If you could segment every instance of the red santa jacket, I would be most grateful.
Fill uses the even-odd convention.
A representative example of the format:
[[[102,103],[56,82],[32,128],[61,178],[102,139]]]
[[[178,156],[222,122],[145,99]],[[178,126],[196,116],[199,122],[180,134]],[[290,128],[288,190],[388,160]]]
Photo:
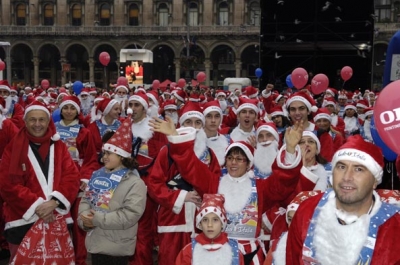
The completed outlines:
[[[299,264],[304,264],[302,260],[302,254],[303,246],[314,211],[324,193],[312,197],[301,203],[290,225],[287,243],[286,254],[286,263],[294,265]],[[400,214],[395,214],[379,227],[374,250],[374,251],[370,265],[391,264],[399,264],[400,260],[400,245],[398,242],[397,234],[400,227]]]
[[[23,119],[24,115],[24,109],[20,104],[16,103],[15,103],[13,107],[13,112],[10,117],[9,117],[12,122],[20,129],[21,128],[25,125],[25,123]]]
[[[41,170],[40,167],[36,167],[30,163],[25,165],[25,173],[21,176],[10,176],[9,171],[10,160],[15,158],[11,157],[15,137],[4,151],[2,160],[0,164],[0,182],[1,184],[0,193],[5,202],[3,210],[6,223],[6,229],[23,225],[35,222],[38,218],[35,214],[36,207],[51,197],[55,197],[65,206],[65,210],[58,208],[56,209],[60,214],[67,215],[78,193],[79,187],[79,172],[71,158],[66,146],[62,141],[57,141],[53,143],[54,149],[54,172],[52,173],[49,166],[48,178],[48,182],[42,177],[36,175],[35,170]],[[43,190],[48,189],[47,199]],[[51,152],[49,152],[49,159],[51,159]],[[47,183],[52,183],[52,188]]]
[[[6,145],[10,143],[12,138],[16,135],[19,130],[12,121],[3,117],[4,119],[5,120],[1,121],[0,138],[0,161]]]

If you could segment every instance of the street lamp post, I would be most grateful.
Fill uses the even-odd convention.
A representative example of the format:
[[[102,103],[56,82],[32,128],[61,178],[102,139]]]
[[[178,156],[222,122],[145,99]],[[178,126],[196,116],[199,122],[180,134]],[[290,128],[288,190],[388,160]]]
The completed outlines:
[[[190,5],[190,0],[187,0],[186,5],[187,24],[187,34],[186,55],[186,59],[187,65],[185,73],[185,78],[187,82],[190,82],[191,80],[190,71],[189,67],[190,67],[189,61],[190,61],[190,23],[189,11]]]

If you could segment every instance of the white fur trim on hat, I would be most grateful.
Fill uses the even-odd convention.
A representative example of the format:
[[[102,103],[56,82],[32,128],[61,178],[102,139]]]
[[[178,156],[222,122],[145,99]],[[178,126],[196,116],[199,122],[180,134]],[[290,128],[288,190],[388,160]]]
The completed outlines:
[[[226,93],[221,91],[219,92],[215,95],[216,99],[218,96],[222,96],[226,97]]]
[[[346,112],[347,109],[351,109],[355,111],[357,111],[357,110],[356,106],[352,105],[347,105],[347,107],[346,105],[344,109]]]
[[[106,116],[111,110],[116,103],[120,103],[117,100],[113,99],[107,104],[107,105],[105,109],[104,108],[103,116]]]
[[[115,89],[116,92],[119,88],[123,88],[126,92],[127,93],[129,93],[129,90],[126,86],[122,85],[118,85]]]
[[[0,89],[7,90],[9,93],[11,91],[10,87],[9,87],[5,85],[0,85]]]
[[[164,110],[177,110],[177,106],[174,104],[169,104],[164,106]]]
[[[303,131],[303,132],[302,136],[306,136],[310,137],[316,142],[317,148],[317,154],[319,154],[321,150],[321,144],[316,134],[311,131]]]
[[[260,132],[265,130],[271,133],[274,137],[276,141],[279,141],[279,135],[277,131],[271,126],[267,125],[263,125],[258,128],[257,127],[256,135],[257,137]]]
[[[185,112],[179,119],[179,124],[182,126],[185,121],[186,120],[193,117],[201,120],[204,127],[205,122],[205,118],[203,114],[201,112],[195,111],[187,111],[189,112]]]
[[[24,120],[26,116],[30,111],[37,110],[41,110],[45,112],[46,112],[46,113],[50,118],[50,113],[48,109],[46,107],[38,105],[33,105],[35,104],[28,106],[25,110],[23,119],[24,117]]]
[[[359,101],[358,103],[357,101],[356,107],[364,108],[368,108],[368,106]]]
[[[185,99],[180,96],[179,95],[176,91],[173,91],[172,94],[174,97],[183,102],[185,102]]]
[[[68,100],[61,102],[61,104],[59,106],[60,111],[65,105],[69,104],[73,105],[77,110],[79,115],[80,113],[80,108],[78,104],[72,100]]]
[[[280,94],[276,97],[275,101],[277,104],[278,102],[283,96],[284,95]]]
[[[371,114],[372,116],[374,111],[372,110],[368,110],[370,111],[365,112],[364,116],[365,114],[365,118],[366,117],[370,116]]]
[[[324,100],[322,104],[322,107],[327,107],[325,106],[331,105],[336,106],[336,102],[328,100]]]
[[[145,110],[147,110],[149,106],[148,105],[148,104],[145,99],[144,99],[140,96],[136,94],[132,95],[130,98],[129,96],[128,102],[133,101],[133,100],[137,101],[143,106]]]
[[[381,166],[377,163],[373,157],[367,153],[353,148],[344,148],[346,149],[341,149],[336,152],[332,160],[332,169],[334,169],[337,162],[344,160],[355,162],[360,164],[364,166],[370,171],[377,181],[379,185],[382,181],[383,174],[383,170]]]
[[[203,111],[204,116],[208,116],[206,115],[208,114],[213,111],[214,111],[218,112],[221,116],[221,120],[222,122],[222,118],[223,114],[221,108],[220,108],[216,106],[210,106],[205,109]]]
[[[121,148],[112,144],[106,143],[105,143],[103,147],[103,150],[112,152],[123,157],[129,157],[132,155],[128,152],[127,152]]]
[[[275,111],[271,113],[271,118],[275,116],[281,115],[279,116],[285,116],[283,111]]]
[[[147,97],[151,99],[156,106],[159,106],[159,102],[157,98],[151,93],[146,93]]]
[[[331,115],[330,115],[326,113],[320,113],[316,115],[313,120],[315,121],[313,122],[318,122],[316,121],[322,118],[329,120],[331,122],[332,122],[332,118]]]
[[[319,109],[315,106],[312,106],[311,104],[305,97],[297,95],[298,96],[294,96],[288,99],[287,103],[286,101],[286,105],[289,109],[290,104],[296,101],[299,101],[305,104],[309,111],[314,112],[315,112]]]
[[[259,110],[259,108],[255,105],[251,103],[244,103],[242,104],[237,108],[236,112],[237,116],[243,109],[248,108],[249,108],[255,111],[256,113],[257,114]]]
[[[229,150],[233,148],[234,147],[238,147],[242,149],[246,155],[249,161],[249,167],[252,168],[254,160],[254,156],[250,150],[247,146],[239,142],[235,142],[231,144],[230,144],[226,150],[225,153],[225,157],[228,154]]]
[[[219,208],[220,207],[212,206],[207,206],[209,207],[202,208],[202,209],[196,216],[196,227],[201,230],[201,226],[200,225],[201,221],[207,214],[212,213],[216,214],[219,218],[223,225],[222,230],[224,231],[226,227],[227,223],[227,219]]]

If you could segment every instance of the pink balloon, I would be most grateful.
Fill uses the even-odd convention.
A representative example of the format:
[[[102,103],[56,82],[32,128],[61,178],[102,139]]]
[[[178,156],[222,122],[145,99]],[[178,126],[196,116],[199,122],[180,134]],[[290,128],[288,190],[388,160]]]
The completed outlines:
[[[128,79],[126,77],[122,76],[120,76],[117,80],[117,86],[124,86],[128,87]]]
[[[160,86],[160,81],[156,79],[154,80],[153,81],[152,85],[153,89],[158,89]]]
[[[47,79],[43,79],[41,82],[41,87],[46,90],[49,86],[50,85],[48,80]]]
[[[317,95],[323,93],[327,88],[329,84],[329,80],[327,76],[324,74],[319,74],[315,75],[311,82],[311,89],[313,93]]]
[[[107,66],[110,61],[110,56],[108,52],[102,52],[101,54],[100,52],[99,59],[100,61],[103,66]]]
[[[341,76],[344,81],[346,81],[350,79],[352,77],[353,73],[353,69],[351,67],[347,66],[346,66],[341,69]]]
[[[180,78],[177,83],[178,87],[184,88],[186,85],[186,80],[182,78]]]
[[[299,68],[301,67],[294,69],[291,74],[291,77],[292,83],[296,89],[301,89],[307,84],[308,80],[308,75],[307,71],[303,68]]]
[[[174,82],[171,82],[170,85],[171,90],[172,89],[176,87],[178,85]]]
[[[5,68],[5,62],[0,59],[0,71],[3,71]]]
[[[196,78],[199,83],[204,82],[206,78],[206,76],[204,72],[200,72],[198,73]]]

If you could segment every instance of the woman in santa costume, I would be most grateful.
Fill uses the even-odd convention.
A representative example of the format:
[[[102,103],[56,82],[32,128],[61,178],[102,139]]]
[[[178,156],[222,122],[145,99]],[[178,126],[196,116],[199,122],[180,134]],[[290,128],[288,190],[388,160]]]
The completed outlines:
[[[200,190],[208,189],[225,195],[225,207],[227,213],[228,223],[226,231],[229,237],[238,241],[239,249],[244,256],[245,264],[261,264],[263,260],[263,253],[257,238],[260,234],[262,214],[275,204],[284,201],[295,190],[300,172],[301,159],[299,143],[302,133],[302,122],[285,131],[286,143],[281,149],[273,166],[273,172],[270,177],[264,180],[253,178],[254,174],[252,170],[254,155],[254,148],[249,144],[243,141],[232,143],[227,149],[225,155],[226,167],[228,172],[221,179],[217,178],[208,170],[202,170],[191,162],[196,158],[192,148],[196,132],[187,128],[176,130],[171,121],[156,120],[153,125],[154,130],[165,133],[170,141],[170,155],[176,163],[183,179]],[[200,170],[201,176],[196,175]]]
[[[107,130],[116,131],[120,125],[119,116],[121,111],[119,102],[117,100],[105,98],[99,102],[97,106],[96,111],[97,119],[93,122],[87,127],[91,133],[95,144],[97,155],[100,155],[102,148],[102,143],[101,139]]]
[[[91,253],[92,265],[111,264],[127,265],[129,262],[129,257],[135,253],[136,238],[138,227],[138,222],[144,211],[146,199],[146,187],[144,183],[140,178],[136,169],[138,165],[136,159],[131,157],[132,147],[131,143],[132,139],[131,124],[130,118],[127,118],[121,125],[114,134],[104,145],[103,149],[104,153],[103,157],[104,167],[94,172],[88,184],[85,194],[80,203],[78,223],[81,228],[88,232],[85,241],[87,250]]]
[[[322,107],[327,109],[329,112],[331,116],[331,125],[344,136],[345,123],[344,122],[343,118],[338,115],[338,105],[336,101],[333,97],[326,97],[323,102],[322,105]]]
[[[194,238],[193,238],[191,243],[185,246],[179,254],[174,265],[189,265],[193,264],[200,265],[204,264],[205,265],[215,264],[222,265],[240,265],[244,264],[243,255],[239,252],[237,241],[228,238],[227,234],[224,231],[227,224],[226,212],[224,208],[224,196],[220,194],[204,194],[202,204],[196,217],[196,227],[204,232],[201,233]]]
[[[64,143],[59,138],[47,107],[36,100],[26,108],[24,119],[26,124],[15,136],[4,151],[0,167],[0,183],[1,181],[0,192],[1,196],[4,200],[4,214],[6,222],[5,231],[5,236],[10,245],[11,261],[22,239],[33,224],[40,218],[46,223],[54,221],[54,211],[68,217],[71,206],[75,199],[79,189],[79,173]],[[71,223],[72,219],[67,217],[67,222]]]
[[[79,116],[81,111],[79,98],[75,96],[64,96],[59,106],[61,119],[60,121],[55,123],[56,128],[61,140],[67,145],[68,150],[80,173],[80,191],[77,199],[72,206],[71,213],[73,219],[76,220],[78,216],[78,210],[80,199],[93,172],[99,168],[100,166],[97,160],[97,156],[93,138],[90,134],[90,131],[83,126],[80,122]],[[73,235],[73,240],[75,255],[75,261],[77,265],[85,264],[86,256],[86,250],[84,243],[86,233],[78,227],[75,221],[72,229]]]
[[[355,104],[350,103],[346,105],[344,109],[346,111],[344,112],[343,117],[345,124],[345,136],[346,140],[349,136],[353,135],[361,133],[360,132],[361,123],[359,119],[358,118],[357,109],[355,105]]]
[[[400,263],[400,247],[397,236],[400,221],[399,208],[381,201],[380,197],[375,189],[382,181],[384,161],[382,153],[379,147],[363,140],[360,135],[350,137],[347,141],[335,154],[332,161],[333,173],[333,190],[328,190],[323,194],[314,196],[301,204],[292,221],[289,231],[286,252],[286,264],[396,264]]]

